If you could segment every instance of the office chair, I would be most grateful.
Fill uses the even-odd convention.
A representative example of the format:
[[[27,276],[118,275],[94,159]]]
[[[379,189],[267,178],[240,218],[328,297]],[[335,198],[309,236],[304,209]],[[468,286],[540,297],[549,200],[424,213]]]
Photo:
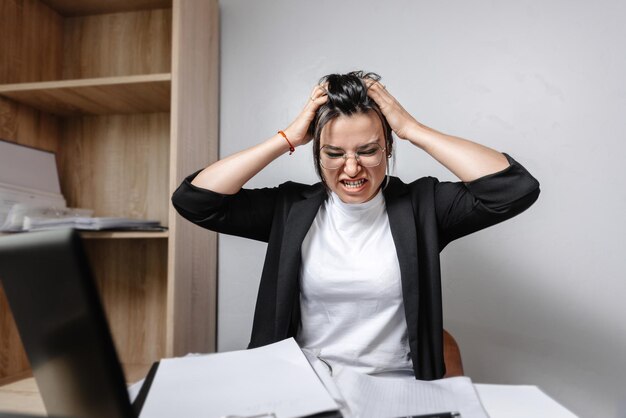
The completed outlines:
[[[461,356],[459,347],[455,339],[444,328],[444,340],[443,344],[444,350],[444,362],[446,366],[446,374],[443,376],[446,377],[463,376],[464,374]]]

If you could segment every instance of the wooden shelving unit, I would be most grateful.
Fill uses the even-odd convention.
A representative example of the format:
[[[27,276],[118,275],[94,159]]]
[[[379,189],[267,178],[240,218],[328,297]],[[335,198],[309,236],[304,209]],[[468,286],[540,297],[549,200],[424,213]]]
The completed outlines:
[[[9,84],[0,86],[0,95],[44,112],[60,116],[67,116],[121,114],[169,112],[170,108],[171,74],[151,74],[130,76],[28,83]]]
[[[172,193],[185,176],[217,159],[218,129],[218,53],[219,19],[218,0],[0,0],[0,139],[56,152],[62,191],[69,206],[94,209],[94,215],[157,219],[168,229],[163,232],[86,232],[82,234],[118,352],[128,373],[163,357],[195,352],[209,352],[215,350],[216,296],[216,235],[195,227],[177,216],[169,201]],[[0,283],[0,381],[27,373],[29,367]]]

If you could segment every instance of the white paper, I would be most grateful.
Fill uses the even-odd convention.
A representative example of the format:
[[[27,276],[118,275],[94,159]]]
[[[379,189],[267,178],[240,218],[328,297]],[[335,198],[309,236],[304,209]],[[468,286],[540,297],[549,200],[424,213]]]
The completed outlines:
[[[344,367],[334,376],[334,380],[346,401],[353,416],[361,418],[376,418],[393,417],[446,412],[459,412],[463,418],[489,418],[481,404],[470,378],[466,377],[455,377],[432,381],[420,381],[410,377],[380,377],[361,374]]]
[[[60,186],[55,156],[52,152],[44,151],[0,140],[0,183],[2,183],[52,193],[60,193]]]
[[[0,231],[17,231],[22,230],[23,220],[24,216],[33,210],[37,210],[42,208],[51,209],[65,208],[66,202],[62,195],[58,193],[51,193],[4,184],[0,182]]]
[[[326,390],[294,340],[289,339],[277,343],[255,349],[200,356],[161,360],[160,364],[141,412],[140,418],[180,417],[191,418],[195,417],[216,418],[231,415],[247,416],[273,412],[277,418],[302,416],[337,409],[336,404]]]
[[[475,387],[484,406],[491,418],[516,418],[539,417],[562,418],[577,418],[577,416],[558,403],[543,392],[537,386],[515,385],[506,385],[476,384]]]
[[[31,231],[38,230],[45,230],[63,228],[74,228],[80,230],[104,230],[111,229],[134,230],[163,230],[158,220],[150,220],[127,218],[103,217],[67,216],[65,217],[24,217],[23,229]]]
[[[344,418],[349,418],[353,416],[347,403],[343,397],[339,389],[334,381],[330,372],[329,366],[319,359],[316,353],[311,350],[303,349],[302,350],[315,372],[322,382],[327,391],[337,404]]]

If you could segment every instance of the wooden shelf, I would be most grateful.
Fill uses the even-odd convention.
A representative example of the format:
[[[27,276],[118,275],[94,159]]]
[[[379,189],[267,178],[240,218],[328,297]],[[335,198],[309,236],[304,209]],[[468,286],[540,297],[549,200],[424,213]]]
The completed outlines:
[[[0,85],[0,95],[30,106],[36,109],[60,116],[118,114],[168,112],[170,108],[171,74],[158,74],[71,80]]]
[[[108,0],[104,1],[100,0],[43,0],[41,1],[59,13],[64,16],[78,16],[121,12],[139,10],[143,10],[165,8],[172,8],[172,0]]]
[[[169,231],[157,232],[131,231],[84,231],[80,232],[80,236],[85,239],[164,239],[169,237]],[[9,232],[0,232],[0,237],[16,234]]]
[[[84,231],[80,233],[80,237],[87,239],[134,239],[169,238],[169,231],[157,232],[131,231],[113,231],[115,232],[107,231]]]
[[[41,397],[36,383],[34,377],[26,377],[24,378],[2,386],[0,386],[0,404],[3,412],[10,412],[22,414],[34,414],[42,416],[41,414],[46,414],[46,410]]]

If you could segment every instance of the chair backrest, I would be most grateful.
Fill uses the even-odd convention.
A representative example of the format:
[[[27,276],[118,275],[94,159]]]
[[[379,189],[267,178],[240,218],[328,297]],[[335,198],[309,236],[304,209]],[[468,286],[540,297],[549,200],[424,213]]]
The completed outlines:
[[[444,377],[464,376],[464,373],[461,356],[459,347],[455,339],[444,329],[444,340],[443,344],[444,348],[444,360],[446,367],[446,373]]]

